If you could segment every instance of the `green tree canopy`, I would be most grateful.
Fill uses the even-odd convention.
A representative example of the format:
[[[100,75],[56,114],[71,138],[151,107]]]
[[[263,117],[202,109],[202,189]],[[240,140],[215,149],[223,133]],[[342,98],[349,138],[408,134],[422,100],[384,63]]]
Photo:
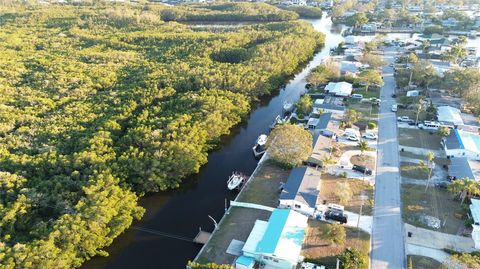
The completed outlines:
[[[311,155],[312,151],[312,136],[310,132],[296,125],[286,124],[284,125],[278,125],[270,134],[267,141],[267,152],[268,156],[279,163],[289,167],[293,167],[299,165]]]

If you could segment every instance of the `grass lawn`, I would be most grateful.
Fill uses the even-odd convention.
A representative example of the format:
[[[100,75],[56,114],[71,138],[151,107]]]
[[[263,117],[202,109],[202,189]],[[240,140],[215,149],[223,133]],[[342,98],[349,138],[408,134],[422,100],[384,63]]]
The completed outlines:
[[[408,255],[407,258],[412,260],[412,268],[415,269],[440,269],[442,264],[439,262],[431,258],[423,256],[412,255]]]
[[[411,119],[415,120],[417,115],[417,113],[415,110],[405,109],[398,109],[397,113],[396,111],[397,117],[406,116],[407,116]],[[424,121],[426,118],[426,112],[424,111],[422,111],[419,113],[418,122]]]
[[[426,162],[427,161],[426,156],[422,155],[420,155],[409,152],[403,151],[405,152],[400,152],[400,156],[417,159],[422,160]],[[435,157],[434,161],[436,165],[440,165],[441,166],[450,164],[450,160],[446,158],[436,157]]]
[[[415,179],[427,180],[428,178],[428,172],[422,169],[420,165],[416,163],[405,162],[401,162],[400,164],[400,168],[401,176],[404,177]]]
[[[427,215],[435,217],[441,220],[443,225],[444,220],[446,224],[436,231],[452,234],[456,234],[463,226],[465,214],[459,201],[453,199],[453,195],[446,190],[430,187],[425,193],[425,187],[416,185],[402,184],[401,189],[402,207],[403,218],[405,222],[423,228],[432,229],[419,220],[419,216],[423,215]]]
[[[365,166],[371,170],[375,170],[375,158],[371,157],[373,156],[361,155],[353,155],[350,160],[352,164],[358,165]]]
[[[378,118],[378,115],[379,111],[378,106],[372,106],[372,104],[368,101],[361,102],[357,101],[348,101],[347,104],[347,109],[352,109],[357,111],[361,113],[364,118],[372,119],[374,120]]]
[[[254,203],[272,207],[276,208],[278,204],[279,192],[277,191],[280,185],[280,182],[287,182],[290,170],[282,168],[272,163],[268,162],[264,163],[251,180],[252,180],[241,193],[237,201],[243,202]]]
[[[431,134],[429,131],[417,129],[413,129],[399,128],[398,133],[399,144],[404,146],[417,147],[421,148],[437,150],[441,148],[441,136],[436,133]]]
[[[325,268],[335,268],[337,255],[344,251],[346,247],[354,247],[368,255],[368,253],[370,246],[370,234],[355,228],[345,227],[347,239],[344,245],[331,245],[325,233],[330,224],[316,220],[309,220],[309,225],[303,246],[302,255],[309,259],[315,260],[316,263],[327,266]]]
[[[363,201],[362,215],[372,215],[373,205],[373,188],[368,182],[356,179],[346,179],[324,173],[323,172],[322,177],[320,191],[320,197],[321,201],[326,200],[327,203],[340,203],[340,199],[337,195],[337,192],[339,185],[338,183],[343,184],[347,183],[349,185],[353,195],[349,202],[344,204],[345,210],[357,213],[359,213],[361,205]]]

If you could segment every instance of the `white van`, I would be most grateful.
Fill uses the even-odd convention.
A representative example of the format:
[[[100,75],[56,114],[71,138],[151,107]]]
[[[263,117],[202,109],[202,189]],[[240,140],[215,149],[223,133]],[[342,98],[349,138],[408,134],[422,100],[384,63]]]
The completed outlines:
[[[418,127],[421,129],[434,130],[438,130],[440,126],[440,123],[433,121],[424,121],[424,122],[419,124]]]
[[[363,95],[361,94],[352,94],[352,96],[351,97],[355,99],[363,99]]]
[[[392,105],[391,110],[393,112],[397,112],[398,108],[398,106],[399,105],[396,104]]]

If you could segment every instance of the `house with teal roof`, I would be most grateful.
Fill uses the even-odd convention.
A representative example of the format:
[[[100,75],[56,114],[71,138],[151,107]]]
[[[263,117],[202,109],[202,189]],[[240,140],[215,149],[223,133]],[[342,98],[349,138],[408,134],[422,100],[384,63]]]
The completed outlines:
[[[246,242],[242,249],[243,255],[237,258],[235,263],[236,269],[245,269],[258,268],[254,266],[260,265],[267,269],[291,269],[296,268],[298,263],[302,261],[301,251],[307,225],[308,217],[290,209],[274,209],[268,221],[257,220]]]
[[[456,129],[450,132],[450,135],[443,139],[442,142],[447,158],[464,157],[470,160],[475,160],[480,161],[480,136],[478,133],[474,133]]]

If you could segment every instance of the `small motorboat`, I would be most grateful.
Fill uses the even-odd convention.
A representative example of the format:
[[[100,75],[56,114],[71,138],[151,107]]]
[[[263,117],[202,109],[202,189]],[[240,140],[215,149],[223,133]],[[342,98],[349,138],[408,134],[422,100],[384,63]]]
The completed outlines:
[[[289,117],[287,116],[284,118],[283,118],[279,115],[277,115],[277,116],[270,126],[269,125],[270,130],[273,130],[277,125],[284,124],[287,122]]]
[[[240,173],[236,172],[233,172],[231,176],[229,178],[227,182],[227,187],[230,191],[231,190],[239,189],[243,184],[246,179],[246,177]]]
[[[283,111],[286,112],[292,112],[294,107],[294,104],[289,102],[285,101],[283,105]]]
[[[259,157],[264,154],[266,150],[265,146],[267,141],[267,135],[263,134],[261,134],[257,139],[256,143],[255,144],[252,149],[255,156],[255,157]]]

